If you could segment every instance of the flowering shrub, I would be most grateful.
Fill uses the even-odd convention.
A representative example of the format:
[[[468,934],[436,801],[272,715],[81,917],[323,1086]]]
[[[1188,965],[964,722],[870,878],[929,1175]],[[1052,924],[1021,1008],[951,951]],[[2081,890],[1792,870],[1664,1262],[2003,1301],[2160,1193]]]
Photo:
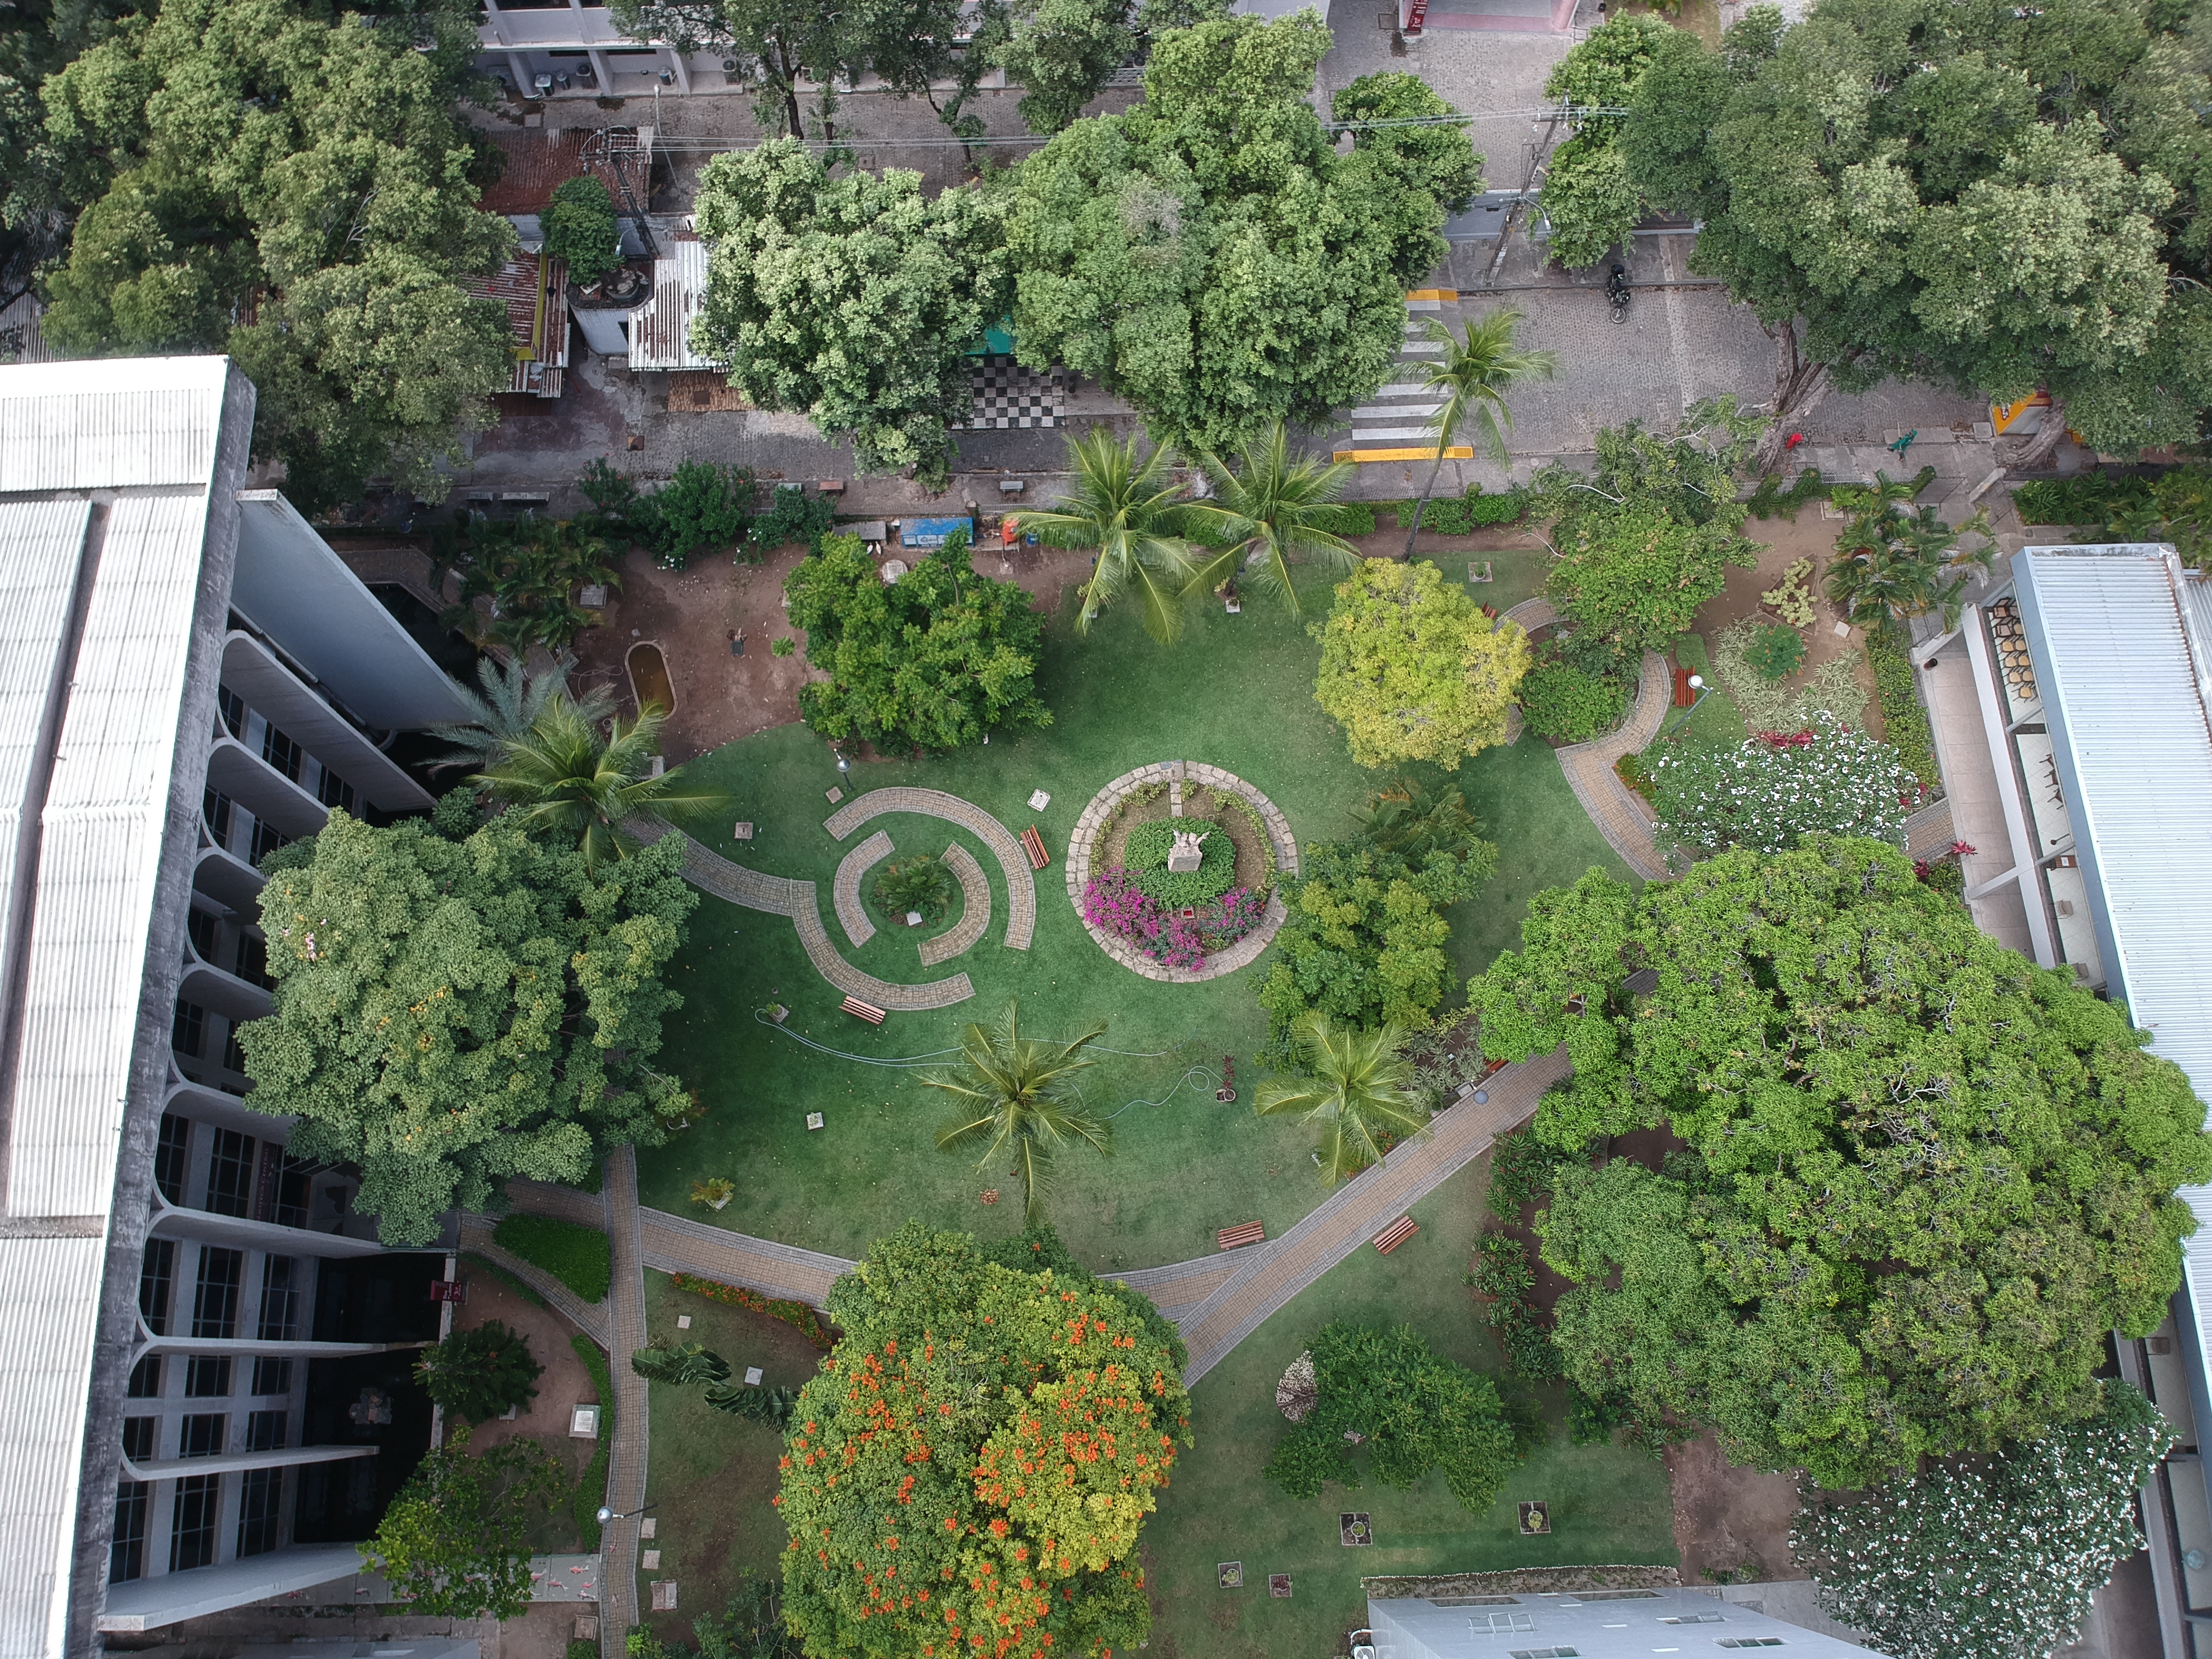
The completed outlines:
[[[835,1335],[816,1310],[804,1303],[769,1298],[748,1288],[678,1273],[669,1274],[673,1287],[763,1314],[794,1327],[817,1349],[826,1351],[835,1344]]]
[[[1899,1659],[1949,1659],[1949,1655],[2044,1655],[2070,1643],[2089,1609],[2092,1594],[2141,1543],[2136,1519],[2136,1489],[2176,1436],[2154,1406],[2126,1382],[2106,1380],[2098,1415],[1962,1467],[1945,1467],[1881,1486],[1859,1501],[1832,1505],[1816,1498],[1798,1516],[1790,1538],[1793,1554],[1812,1567],[1824,1611],[1864,1632],[1879,1650]]]
[[[1196,913],[1189,917],[1145,893],[1127,870],[1112,866],[1091,878],[1085,889],[1082,910],[1085,922],[1133,944],[1147,957],[1173,969],[1197,969],[1206,957],[1248,936],[1264,915],[1264,901],[1255,889],[1233,888],[1212,902],[1189,907]]]
[[[1644,767],[1658,820],[1655,831],[1662,845],[1671,841],[1711,853],[1734,844],[1773,854],[1793,847],[1805,835],[1823,831],[1872,837],[1904,847],[1903,820],[1919,793],[1919,784],[1893,749],[1823,713],[1808,731],[1791,733],[1762,732],[1735,749],[1694,748],[1668,751]]]

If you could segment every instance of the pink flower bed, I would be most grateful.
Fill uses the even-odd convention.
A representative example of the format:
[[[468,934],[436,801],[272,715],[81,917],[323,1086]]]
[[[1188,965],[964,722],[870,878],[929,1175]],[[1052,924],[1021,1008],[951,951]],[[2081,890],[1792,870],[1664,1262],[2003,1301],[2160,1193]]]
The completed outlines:
[[[1132,943],[1148,957],[1174,969],[1198,969],[1207,957],[1246,937],[1264,916],[1265,906],[1261,896],[1253,890],[1236,887],[1187,916],[1181,909],[1170,910],[1143,892],[1123,868],[1112,866],[1092,878],[1085,887],[1082,911],[1085,922]]]

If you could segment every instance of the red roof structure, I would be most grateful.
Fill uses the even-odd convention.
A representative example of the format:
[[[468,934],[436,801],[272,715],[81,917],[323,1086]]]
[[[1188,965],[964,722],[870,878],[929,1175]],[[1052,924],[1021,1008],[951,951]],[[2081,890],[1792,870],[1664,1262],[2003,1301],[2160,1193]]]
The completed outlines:
[[[565,263],[544,253],[516,252],[489,276],[465,278],[461,285],[472,297],[494,299],[506,307],[514,342],[514,371],[507,391],[550,398],[562,395],[568,358],[568,316]]]
[[[554,189],[568,179],[589,174],[601,179],[621,211],[625,208],[622,181],[606,153],[611,145],[627,138],[635,149],[635,134],[619,131],[602,133],[592,129],[545,128],[487,134],[505,154],[505,168],[500,179],[486,190],[477,204],[482,211],[501,215],[542,213],[550,206]],[[641,189],[646,180],[641,154],[629,167],[633,189]],[[603,142],[590,145],[595,137]]]

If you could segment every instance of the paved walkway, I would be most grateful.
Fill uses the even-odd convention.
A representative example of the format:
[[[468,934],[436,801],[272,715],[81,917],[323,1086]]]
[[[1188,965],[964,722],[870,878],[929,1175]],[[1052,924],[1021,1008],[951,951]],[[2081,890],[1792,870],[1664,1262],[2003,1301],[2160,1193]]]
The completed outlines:
[[[1949,801],[1947,796],[1917,810],[1905,820],[1908,855],[1916,859],[1929,858],[1948,850],[1956,836]]]
[[[836,988],[890,1012],[915,1012],[951,1006],[975,995],[966,974],[921,985],[897,985],[854,968],[836,951],[821,920],[814,882],[769,876],[735,864],[684,836],[684,874],[691,884],[741,907],[787,917],[793,924],[808,958],[820,975]],[[627,827],[642,841],[657,841],[662,834],[682,834],[663,826],[634,819]]]
[[[963,912],[960,921],[943,933],[919,943],[918,950],[921,964],[933,967],[965,952],[980,939],[989,926],[992,903],[990,884],[983,869],[964,846],[956,841],[949,845],[942,860],[957,878],[963,894]]]
[[[649,1454],[649,1415],[647,1383],[631,1367],[630,1355],[647,1344],[634,1152],[625,1146],[611,1152],[605,1164],[605,1191],[613,1269],[608,1306],[613,1341],[609,1347],[613,1418],[606,1504],[623,1516],[607,1522],[602,1534],[601,1650],[603,1659],[623,1659],[628,1630],[639,1621],[637,1588],[639,1520],[633,1513],[645,1506]]]
[[[994,817],[961,798],[939,790],[907,787],[888,787],[869,791],[841,805],[823,823],[834,840],[842,841],[870,818],[897,811],[933,817],[970,830],[990,848],[1001,867],[1009,893],[1009,915],[1005,937],[1006,948],[1026,951],[1031,943],[1036,919],[1035,885],[1029,861],[1016,837]]]
[[[861,879],[867,869],[896,851],[889,834],[878,831],[842,856],[833,877],[833,905],[849,942],[856,948],[865,945],[877,932],[863,905],[860,890]]]
[[[527,1285],[565,1318],[605,1347],[608,1345],[611,1333],[605,1304],[586,1304],[551,1274],[515,1256],[493,1242],[493,1219],[465,1213],[459,1222],[459,1248],[491,1261]],[[519,1208],[547,1214],[559,1213],[557,1207],[549,1204],[541,1207],[537,1193],[516,1194],[510,1189]],[[604,1220],[595,1218],[585,1224],[604,1226]]]

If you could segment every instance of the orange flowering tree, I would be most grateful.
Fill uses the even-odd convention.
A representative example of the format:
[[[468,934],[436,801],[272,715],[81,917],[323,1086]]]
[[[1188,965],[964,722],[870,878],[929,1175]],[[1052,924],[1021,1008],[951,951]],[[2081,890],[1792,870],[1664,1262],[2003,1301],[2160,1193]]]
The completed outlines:
[[[1127,1291],[1075,1271],[1024,1272],[984,1260],[969,1237],[909,1225],[884,1240],[832,1291],[829,1312],[847,1334],[801,1394],[787,1442],[777,1504],[791,1534],[784,1562],[786,1628],[817,1659],[1044,1659],[1131,1649],[1149,1630],[1150,1613],[1135,1556],[1139,1531],[1188,1436],[1188,1400],[1172,1348]]]

